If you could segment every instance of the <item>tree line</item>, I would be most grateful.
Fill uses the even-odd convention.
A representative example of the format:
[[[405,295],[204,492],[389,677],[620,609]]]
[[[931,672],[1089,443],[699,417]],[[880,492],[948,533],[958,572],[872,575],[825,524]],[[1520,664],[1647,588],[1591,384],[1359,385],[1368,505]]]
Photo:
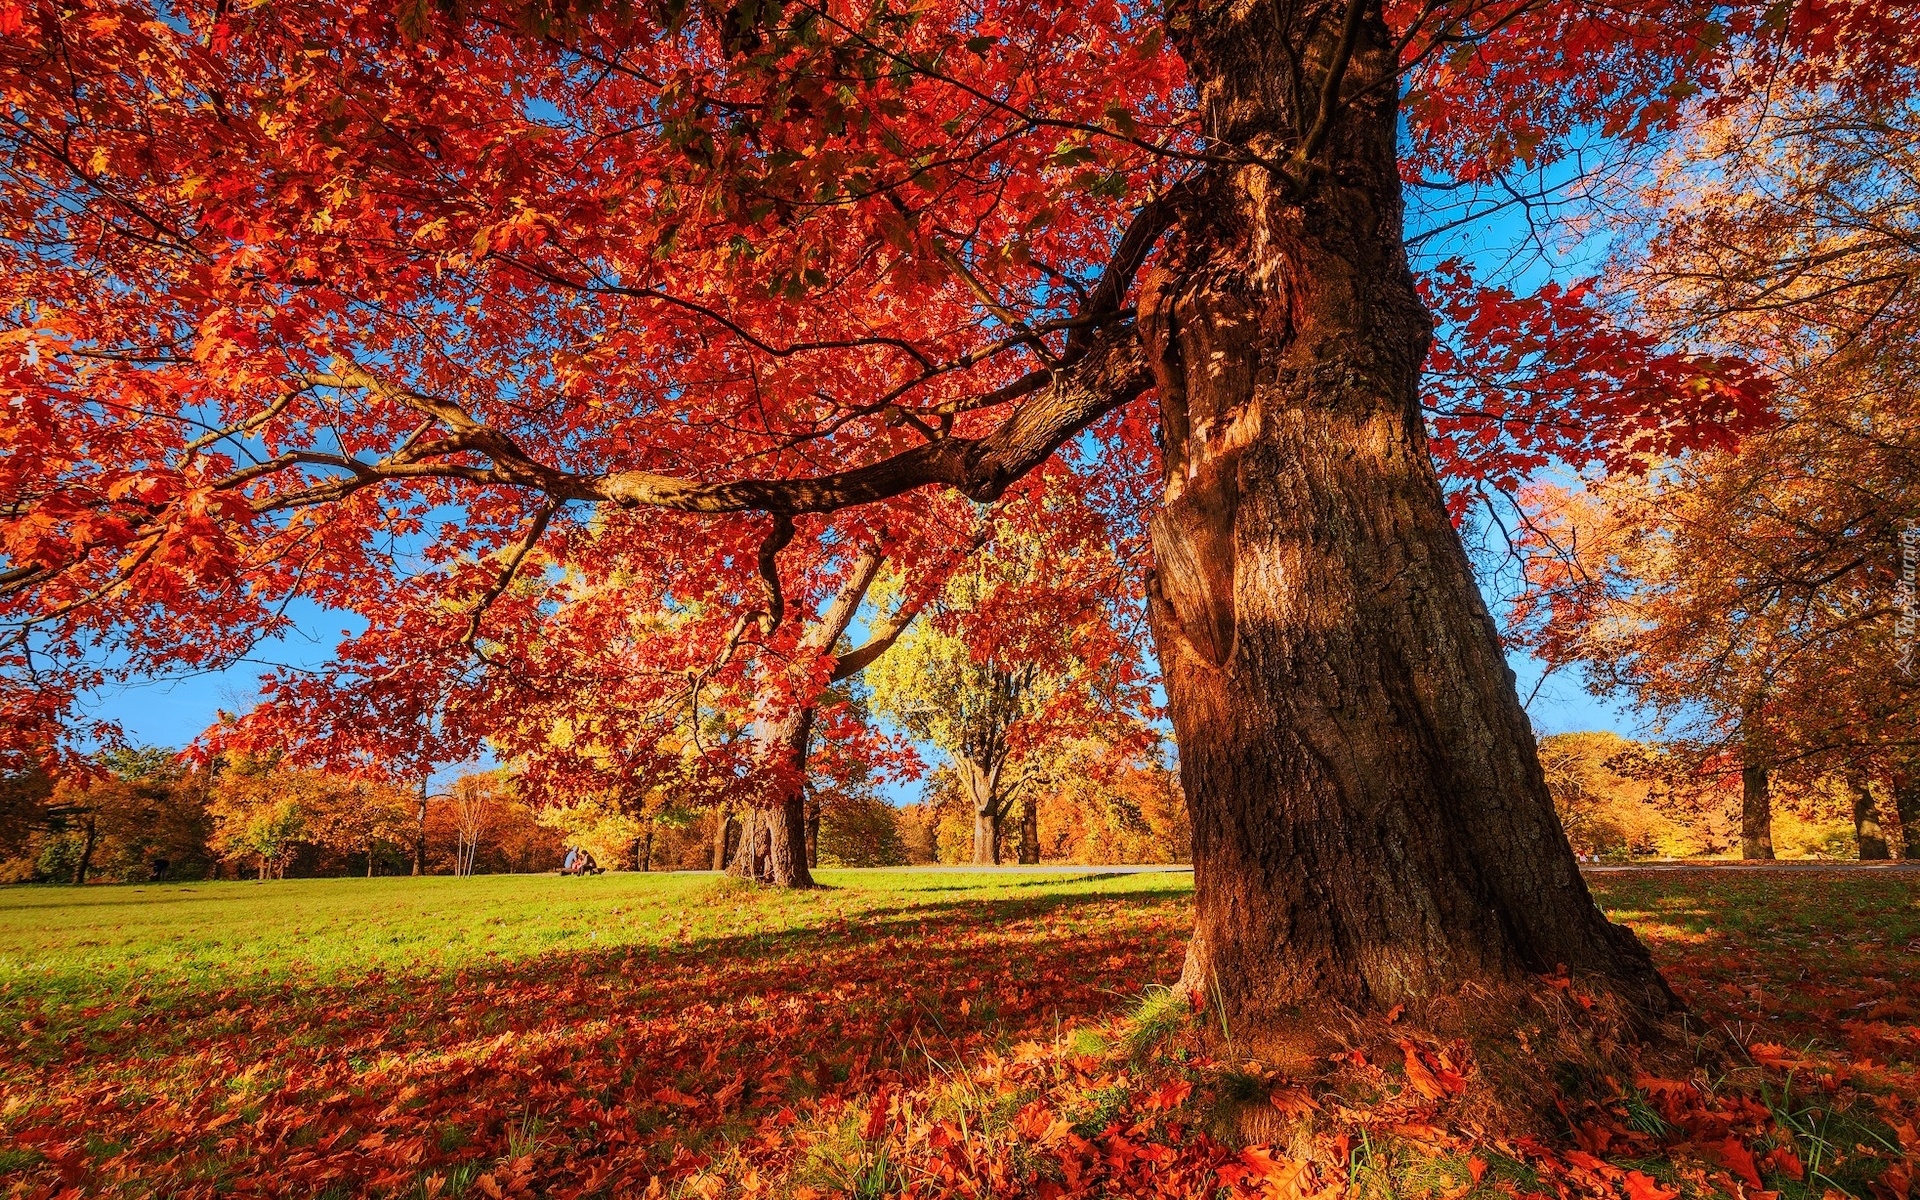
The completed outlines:
[[[188,766],[175,751],[145,747],[101,752],[89,773],[54,779],[39,771],[0,776],[0,883],[121,883],[171,880],[549,872],[558,867],[565,847],[581,846],[606,868],[635,871],[725,869],[741,837],[738,806],[632,805],[604,794],[538,806],[522,798],[510,771],[496,770],[463,773],[421,803],[418,788],[261,760]],[[1183,862],[1190,853],[1176,774],[1156,760],[1033,790],[1035,862]],[[896,808],[871,787],[809,789],[806,852],[809,866],[865,867],[971,863],[975,855],[973,806],[949,768],[934,772],[920,802]]]
[[[233,878],[522,873],[554,870],[566,846],[584,847],[604,866],[625,871],[722,870],[732,860],[740,835],[739,808],[673,804],[634,807],[602,795],[542,807],[527,803],[505,770],[468,772],[430,794],[423,825],[415,788],[257,761],[190,768],[172,751],[148,747],[101,753],[92,776],[56,782],[37,771],[0,778],[0,882],[88,883]],[[1736,760],[1702,766],[1697,745],[1637,741],[1604,731],[1544,735],[1539,753],[1559,818],[1577,854],[1599,862],[1726,857],[1743,853],[1748,824],[1744,774]],[[1027,863],[1182,863],[1190,861],[1190,831],[1176,771],[1155,757],[1114,766],[1106,747],[1072,747],[1042,781],[1022,793],[1018,820],[994,833],[1002,859]],[[824,779],[809,787],[806,850],[809,867],[960,865],[978,862],[979,808],[960,771],[948,763],[931,771],[916,802],[895,807],[870,786],[849,788]],[[1771,831],[1776,854],[1794,859],[1920,858],[1920,817],[1877,786],[1869,794],[1878,807],[1863,821],[1853,779],[1830,773],[1774,788]]]

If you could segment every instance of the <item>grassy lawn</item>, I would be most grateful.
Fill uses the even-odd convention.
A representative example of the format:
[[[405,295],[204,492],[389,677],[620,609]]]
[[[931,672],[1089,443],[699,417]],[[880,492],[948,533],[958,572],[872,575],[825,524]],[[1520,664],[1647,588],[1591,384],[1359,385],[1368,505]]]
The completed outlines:
[[[129,988],[155,998],[273,982],[346,983],[373,972],[439,976],[451,971],[523,962],[542,956],[728,941],[749,948],[799,930],[912,906],[1013,900],[1042,893],[1052,900],[1188,887],[1184,875],[1010,877],[987,872],[820,871],[831,892],[793,897],[739,890],[704,874],[608,874],[584,879],[545,875],[222,882],[88,888],[0,888],[0,984],[10,997],[92,1004]]]
[[[1732,1046],[1734,1067],[1694,1081],[1618,1080],[1570,1110],[1560,1150],[1502,1138],[1436,1100],[1419,1109],[1396,1063],[1381,1070],[1383,1106],[1357,1125],[1330,1111],[1325,1126],[1346,1176],[1286,1175],[1273,1158],[1210,1138],[1201,1106],[1224,1090],[1277,1087],[1250,1064],[1216,1063],[1174,1039],[1142,1049],[1181,1019],[1149,991],[1179,972],[1190,877],[826,871],[827,890],[785,897],[698,875],[331,880],[0,891],[0,1178],[9,1195],[270,1196],[981,1195],[1320,1195],[1336,1184],[1353,1195],[1674,1197],[1842,1194],[1902,1200],[1920,1085],[1920,875],[1621,872],[1593,880],[1604,907],[1639,930],[1692,1007],[1689,1023]]]

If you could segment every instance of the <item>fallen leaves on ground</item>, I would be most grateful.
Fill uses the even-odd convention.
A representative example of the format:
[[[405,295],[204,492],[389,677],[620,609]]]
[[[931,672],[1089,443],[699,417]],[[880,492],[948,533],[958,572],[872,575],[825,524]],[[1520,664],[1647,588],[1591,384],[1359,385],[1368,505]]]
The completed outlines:
[[[1185,899],[1173,894],[927,902],[768,936],[550,958],[445,977],[378,975],[331,988],[232,987],[185,1005],[28,1012],[1,1057],[0,1159],[13,1171],[10,1195],[313,1195],[749,1197],[1220,1197],[1283,1200],[1416,1196],[1447,1200],[1840,1200],[1911,1200],[1920,1151],[1920,985],[1913,970],[1920,892],[1909,876],[1718,876],[1645,873],[1599,880],[1600,899],[1637,926],[1690,1006],[1689,1024],[1739,1048],[1731,1071],[1569,1078],[1561,1089],[1563,1138],[1528,1136],[1478,1123],[1471,1100],[1481,1080],[1469,1050],[1394,1025],[1381,1052],[1344,1054],[1337,1068],[1378,1085],[1368,1104],[1179,1043],[1130,1048],[1125,1015],[1146,986],[1175,974],[1185,931]],[[1231,1146],[1216,1121],[1225,1096],[1249,1090],[1308,1134],[1285,1145]]]

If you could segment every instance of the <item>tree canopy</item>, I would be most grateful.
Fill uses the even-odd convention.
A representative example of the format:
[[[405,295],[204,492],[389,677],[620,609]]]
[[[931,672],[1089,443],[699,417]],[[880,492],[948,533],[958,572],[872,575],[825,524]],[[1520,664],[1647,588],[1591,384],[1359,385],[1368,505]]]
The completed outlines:
[[[249,8],[8,5],[0,78],[12,109],[0,236],[9,250],[3,549],[9,748],[44,754],[76,692],[132,670],[222,664],[289,620],[282,603],[295,592],[374,622],[342,657],[452,664],[536,621],[507,584],[531,561],[644,576],[726,623],[737,606],[779,606],[752,577],[791,519],[875,528],[924,544],[958,523],[929,482],[986,500],[1046,460],[1094,503],[1134,502],[1154,469],[1150,416],[1127,403],[1151,383],[1129,334],[1135,274],[1200,178],[1266,152],[1212,143],[1176,41],[1184,9],[1025,6],[347,6],[324,2]],[[1863,96],[1893,88],[1913,34],[1870,4],[1618,8],[1479,1],[1392,6],[1408,130],[1402,171],[1419,197],[1476,188],[1564,163],[1596,124],[1621,143],[1653,138],[1701,88],[1740,90],[1752,62],[1774,62],[1786,87],[1855,44],[1881,48],[1843,81]],[[1656,449],[1723,437],[1756,411],[1739,371],[1618,329],[1586,289],[1484,287],[1452,258],[1424,278],[1447,329],[1431,395],[1437,456],[1458,477],[1502,480],[1556,456],[1620,463]],[[588,517],[592,506],[776,514],[776,520]],[[1278,174],[1311,171],[1309,129]],[[785,585],[805,601],[809,566],[785,562]]]

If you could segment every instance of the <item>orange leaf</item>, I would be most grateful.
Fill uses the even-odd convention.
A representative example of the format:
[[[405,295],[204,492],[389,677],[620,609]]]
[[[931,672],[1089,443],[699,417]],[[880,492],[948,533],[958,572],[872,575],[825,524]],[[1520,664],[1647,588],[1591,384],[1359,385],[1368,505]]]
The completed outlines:
[[[1673,1200],[1680,1195],[1680,1188],[1665,1186],[1651,1176],[1637,1170],[1628,1172],[1625,1179],[1625,1187],[1628,1200]]]
[[[1148,1106],[1160,1110],[1170,1110],[1185,1102],[1192,1090],[1192,1083],[1182,1079],[1174,1079],[1163,1084],[1147,1101]]]
[[[1241,1159],[1248,1169],[1251,1178],[1258,1180],[1262,1188],[1262,1195],[1270,1200],[1298,1200],[1307,1195],[1307,1164],[1273,1154],[1269,1147],[1253,1146],[1242,1152]]]
[[[701,1099],[679,1091],[671,1087],[664,1087],[651,1094],[651,1098],[657,1102],[684,1108],[697,1108],[703,1103]]]
[[[1776,1067],[1796,1065],[1802,1061],[1799,1056],[1794,1054],[1786,1047],[1777,1043],[1763,1042],[1754,1042],[1747,1047],[1749,1055],[1759,1064]]]

